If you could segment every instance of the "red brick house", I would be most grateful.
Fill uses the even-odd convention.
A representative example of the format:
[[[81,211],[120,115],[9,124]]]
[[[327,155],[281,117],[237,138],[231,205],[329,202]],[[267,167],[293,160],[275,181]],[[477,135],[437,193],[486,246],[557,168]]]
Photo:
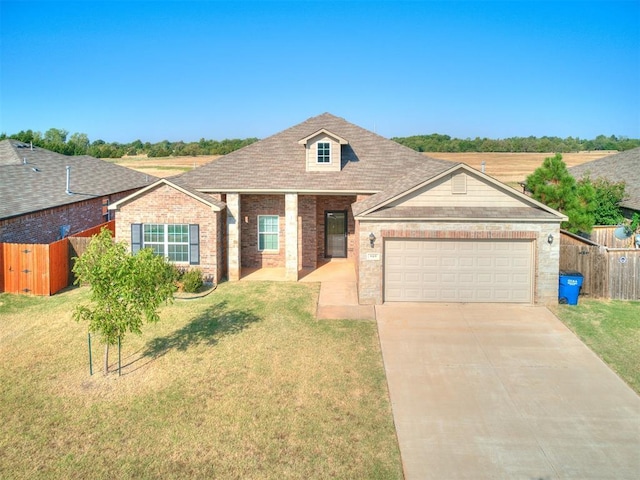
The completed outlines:
[[[109,220],[108,205],[157,180],[157,178],[89,156],[67,156],[11,139],[0,140],[0,243],[23,243],[48,244],[68,235],[83,231]]]
[[[285,268],[287,280],[297,280],[302,270],[314,269],[329,258],[349,258],[356,266],[359,300],[363,304],[387,301],[442,301],[548,303],[557,301],[559,244],[559,226],[564,216],[490,177],[463,164],[430,158],[332,115],[324,113],[173,179],[160,181],[110,206],[116,213],[116,238],[129,242],[133,250],[149,246],[178,264],[197,265],[216,282],[226,277],[231,281],[239,280],[243,268]]]

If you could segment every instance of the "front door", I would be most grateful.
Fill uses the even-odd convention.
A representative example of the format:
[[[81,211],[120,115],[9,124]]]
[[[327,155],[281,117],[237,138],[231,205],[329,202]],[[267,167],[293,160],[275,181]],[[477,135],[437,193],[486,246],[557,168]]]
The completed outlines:
[[[347,254],[347,211],[325,211],[325,257],[331,258],[332,257],[346,258]]]

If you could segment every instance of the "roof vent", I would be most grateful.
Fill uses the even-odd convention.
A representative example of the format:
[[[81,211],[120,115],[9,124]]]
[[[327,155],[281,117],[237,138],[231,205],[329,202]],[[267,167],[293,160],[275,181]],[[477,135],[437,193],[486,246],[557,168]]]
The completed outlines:
[[[73,195],[73,194],[70,190],[70,174],[71,168],[70,166],[66,166],[66,188],[65,193],[68,195]]]
[[[26,165],[27,163],[27,158],[25,157],[23,157],[23,164]]]
[[[463,173],[457,173],[452,176],[451,181],[451,194],[467,194],[467,176]]]

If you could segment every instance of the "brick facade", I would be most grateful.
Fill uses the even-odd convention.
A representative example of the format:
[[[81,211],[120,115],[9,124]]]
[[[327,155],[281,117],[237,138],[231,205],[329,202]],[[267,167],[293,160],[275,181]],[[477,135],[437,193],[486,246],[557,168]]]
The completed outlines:
[[[438,222],[410,222],[360,221],[358,227],[359,255],[357,279],[360,304],[382,304],[384,299],[384,239],[392,238],[467,239],[508,239],[531,240],[534,244],[533,279],[534,295],[534,304],[548,304],[557,303],[558,283],[559,253],[560,241],[550,244],[546,241],[549,234],[559,239],[559,224],[467,222],[450,223]],[[369,233],[374,233],[376,239],[373,249],[370,245]],[[379,253],[377,259],[367,259],[367,253]]]
[[[347,258],[353,258],[355,249],[355,240],[354,236],[355,230],[355,222],[351,208],[351,206],[356,200],[356,196],[317,196],[316,225],[317,258],[321,260],[325,258],[325,211],[338,211],[342,210],[347,212]]]
[[[313,269],[317,268],[318,256],[317,229],[316,219],[317,197],[310,195],[305,196],[299,196],[298,208],[299,222],[298,232],[299,268],[309,268]]]
[[[88,229],[109,220],[107,211],[105,207],[127,196],[136,190],[133,190],[74,203],[23,215],[17,217],[0,220],[0,243],[23,243],[48,244],[61,239],[61,227],[68,225],[70,228],[67,235],[71,235]]]
[[[199,241],[200,265],[189,267],[201,269],[206,277],[217,283],[221,280],[225,273],[225,262],[222,256],[223,250],[222,246],[223,238],[222,229],[224,224],[220,220],[221,212],[216,212],[209,206],[194,198],[183,193],[168,185],[163,184],[120,206],[116,213],[116,239],[131,244],[131,225],[138,223],[177,224],[199,224]]]
[[[285,221],[285,195],[271,195],[241,194],[240,218],[242,223],[241,230],[241,265],[245,268],[277,267],[284,268],[286,263],[285,240],[286,236]],[[354,254],[355,242],[354,238],[355,224],[350,205],[356,201],[356,196],[328,196],[298,195],[298,268],[316,268],[318,261],[325,259],[324,218],[325,211],[333,210],[337,211],[342,210],[347,211],[348,233],[347,257],[352,258]],[[258,247],[258,215],[279,215],[279,233],[280,237],[279,248],[278,252],[259,252]]]
[[[284,195],[243,195],[241,197],[240,215],[241,227],[240,233],[241,253],[241,266],[245,268],[280,267],[285,268],[285,202]],[[258,251],[258,215],[279,215],[279,247],[278,251]]]

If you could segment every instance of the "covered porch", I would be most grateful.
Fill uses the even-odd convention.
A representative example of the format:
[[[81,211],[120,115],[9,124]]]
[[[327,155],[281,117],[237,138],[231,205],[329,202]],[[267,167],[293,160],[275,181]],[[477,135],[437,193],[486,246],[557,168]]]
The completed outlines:
[[[346,195],[283,193],[228,193],[226,197],[227,215],[227,241],[228,277],[231,282],[247,278],[295,281],[311,276],[311,281],[325,274],[329,260],[351,260],[355,257],[355,223],[350,206],[359,199],[357,195]],[[335,262],[333,266],[328,267],[334,274],[339,262]],[[355,282],[355,271],[352,275]]]
[[[319,262],[317,268],[305,268],[298,271],[298,281],[303,282],[356,282],[356,278],[355,265],[353,259],[345,258],[334,258],[332,259],[326,259]],[[285,267],[246,267],[241,269],[240,281],[288,281]]]

